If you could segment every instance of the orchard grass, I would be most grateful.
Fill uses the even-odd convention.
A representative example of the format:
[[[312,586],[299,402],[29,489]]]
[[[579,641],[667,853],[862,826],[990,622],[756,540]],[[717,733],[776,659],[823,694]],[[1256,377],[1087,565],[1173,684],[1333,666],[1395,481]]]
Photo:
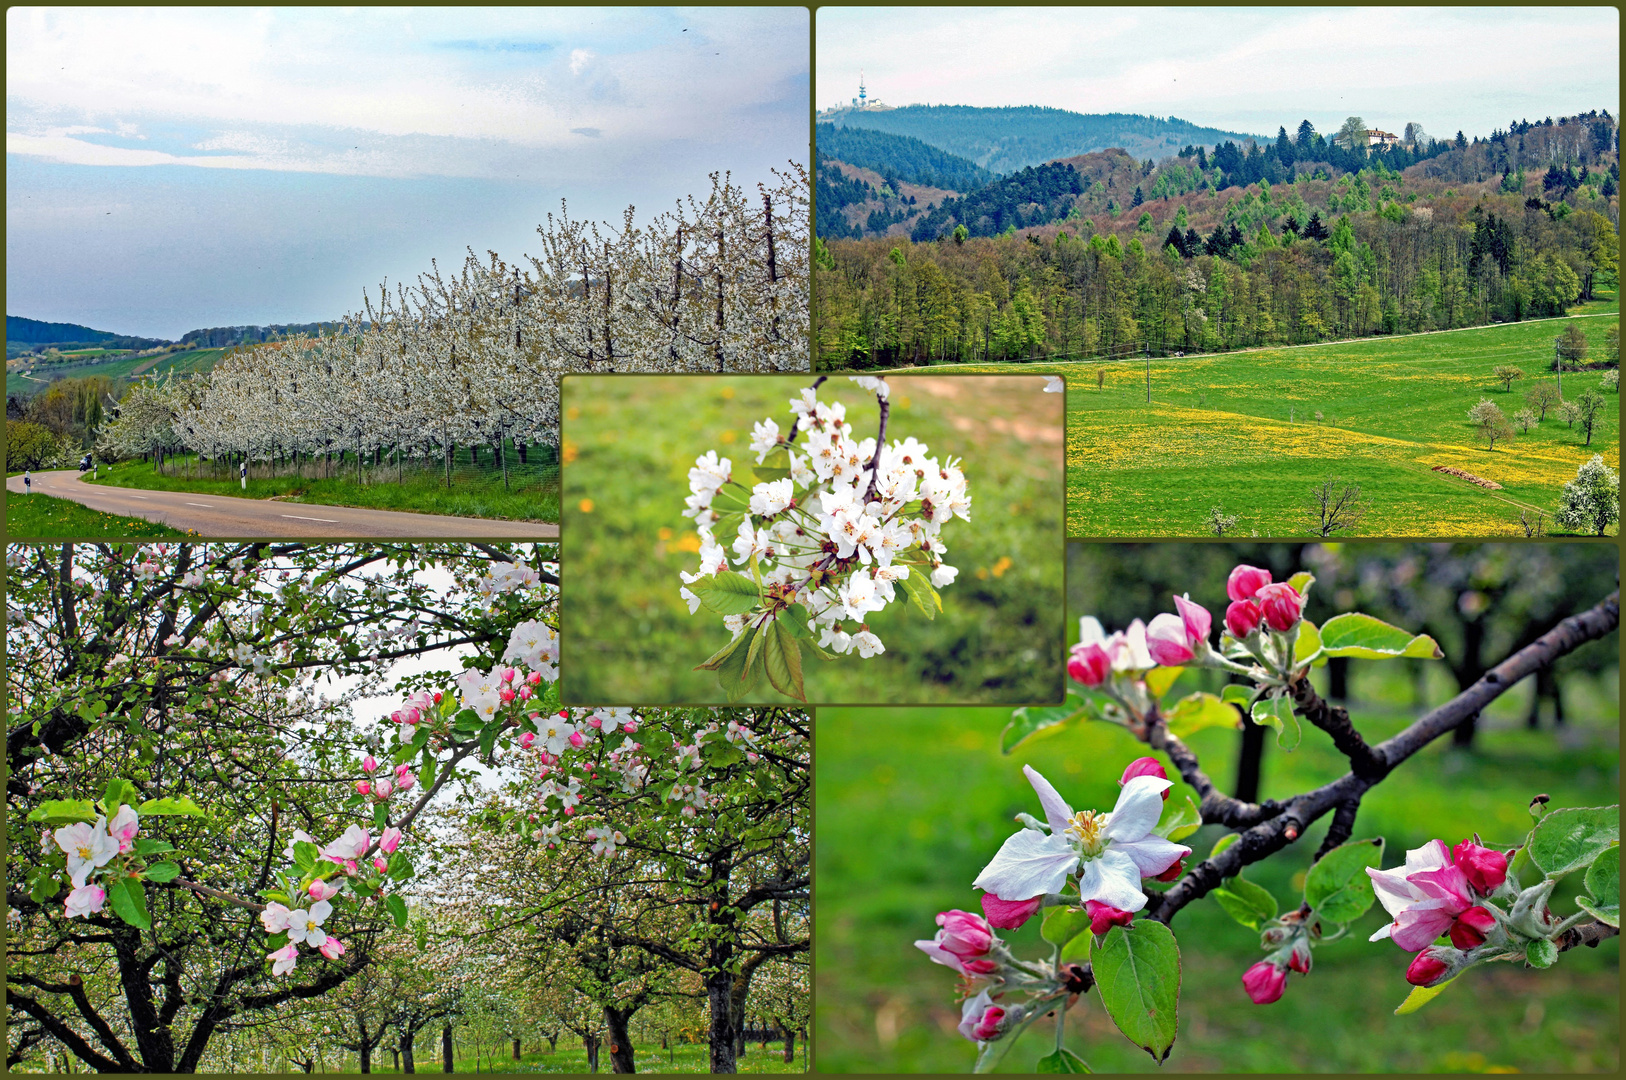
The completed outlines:
[[[1620,468],[1618,402],[1610,390],[1588,447],[1580,426],[1569,427],[1550,410],[1542,423],[1488,451],[1467,416],[1470,407],[1487,396],[1512,417],[1537,381],[1552,381],[1553,342],[1566,320],[1542,320],[1448,332],[1151,360],[1152,405],[1146,405],[1146,361],[936,366],[915,371],[1016,371],[1066,375],[1068,406],[1068,536],[1208,536],[1207,513],[1216,503],[1239,518],[1236,535],[1307,536],[1301,510],[1311,487],[1330,477],[1359,484],[1371,510],[1356,536],[1522,536],[1521,511],[1533,522],[1539,512],[1552,534],[1560,489],[1594,453]],[[1565,372],[1564,397],[1573,401],[1585,389],[1600,390],[1602,370]],[[1589,361],[1601,357],[1608,316],[1580,319],[1590,341]],[[1503,485],[1492,491],[1433,469],[1448,465]],[[1506,392],[1492,372],[1500,364],[1523,371]],[[1619,310],[1615,299],[1584,305]]]
[[[1112,806],[1121,768],[1147,749],[1118,727],[1091,723],[1034,741],[1005,758],[997,746],[1010,709],[871,709],[821,708],[815,812],[818,816],[815,1039],[821,1071],[968,1072],[976,1051],[956,1033],[955,975],[930,963],[911,943],[932,936],[937,911],[980,908],[970,882],[1009,833],[1014,814],[1037,809],[1020,767],[1031,763],[1077,806]],[[1547,972],[1499,963],[1470,970],[1418,1015],[1392,1015],[1410,989],[1402,976],[1410,958],[1390,942],[1365,940],[1386,918],[1376,905],[1341,940],[1317,947],[1312,974],[1291,977],[1284,998],[1271,1006],[1254,1006],[1242,992],[1241,972],[1262,956],[1257,934],[1237,924],[1207,897],[1183,909],[1173,921],[1182,961],[1179,1034],[1165,1071],[1356,1072],[1503,1071],[1615,1072],[1619,1063],[1619,939],[1565,953]],[[1514,688],[1485,711],[1471,754],[1438,739],[1364,797],[1354,836],[1386,838],[1385,867],[1436,835],[1451,844],[1477,830],[1491,843],[1514,843],[1531,825],[1525,806],[1538,791],[1552,794],[1553,806],[1610,805],[1618,800],[1618,669],[1597,676],[1563,675],[1568,723],[1562,728],[1525,729],[1531,684]],[[1356,661],[1351,670],[1352,717],[1370,741],[1395,734],[1420,714],[1409,660],[1381,666]],[[1291,754],[1266,746],[1260,796],[1284,798],[1347,772],[1348,764],[1322,732],[1307,728],[1302,746]],[[1067,1043],[1098,1072],[1157,1070],[1150,1057],[1117,1033],[1092,992],[1068,1016]],[[1324,816],[1291,848],[1249,868],[1246,875],[1289,903],[1329,822]],[[1233,787],[1238,733],[1210,727],[1187,740],[1222,789]],[[1000,1071],[1028,1071],[1052,1048],[1052,1026],[1043,1021],[1009,1053]],[[1046,954],[1036,921],[1007,933],[1019,956]],[[1430,706],[1457,692],[1448,674],[1434,666],[1423,691]],[[1225,830],[1209,825],[1186,841],[1203,858]],[[1575,881],[1566,881],[1552,907],[1574,911]],[[1188,670],[1172,695],[1199,688],[1199,673]],[[1171,802],[1191,793],[1177,781]],[[1325,694],[1325,671],[1312,675]]]
[[[234,470],[231,479],[209,477],[210,465],[205,462],[201,478],[184,475],[196,463],[193,457],[167,459],[161,473],[153,463],[137,459],[101,467],[99,479],[84,482],[116,487],[189,492],[256,499],[278,499],[292,503],[319,504],[477,518],[557,522],[559,501],[556,474],[510,462],[510,487],[505,490],[500,472],[481,470],[476,476],[465,466],[454,472],[453,486],[448,489],[441,471],[407,468],[404,480],[395,480],[396,469],[386,466],[366,471],[380,478],[360,485],[355,478],[354,456],[349,457],[348,476],[336,463],[333,477],[317,478],[288,475],[251,476],[244,492]]]
[[[6,496],[6,532],[9,539],[22,540],[41,538],[61,539],[138,537],[181,538],[190,534],[144,519],[103,513],[75,502],[39,494],[24,495],[7,491]]]
[[[709,448],[739,465],[756,461],[749,447],[753,424],[767,417],[789,430],[788,402],[815,377],[744,377],[566,379],[563,393],[563,561],[561,695],[565,702],[631,703],[650,700],[689,702],[723,701],[715,672],[693,670],[729,640],[720,619],[703,609],[693,616],[681,596],[679,572],[696,570],[700,541],[692,520],[682,516],[691,466]],[[866,661],[853,653],[828,662],[804,652],[803,669],[808,701],[1059,702],[1062,693],[1060,668],[1051,662],[1062,651],[1062,479],[1055,431],[1021,418],[1030,401],[1037,415],[1061,415],[1039,380],[1022,380],[974,398],[939,379],[931,393],[893,379],[888,441],[914,435],[942,460],[961,456],[971,495],[971,520],[946,523],[942,535],[958,580],[941,590],[943,611],[929,622],[902,597],[869,620],[887,651]],[[875,436],[878,414],[874,396],[839,375],[820,386],[820,399],[843,401],[858,438]],[[744,701],[787,701],[764,681]]]
[[[179,375],[207,371],[219,360],[239,347],[227,347],[191,349],[157,355],[142,356],[99,350],[81,353],[63,354],[64,359],[56,362],[39,362],[31,367],[33,378],[23,377],[19,370],[7,370],[6,389],[8,395],[19,394],[26,397],[44,390],[56,379],[104,376],[117,380],[128,380],[142,376],[160,377],[172,373]],[[115,359],[103,359],[112,354]]]

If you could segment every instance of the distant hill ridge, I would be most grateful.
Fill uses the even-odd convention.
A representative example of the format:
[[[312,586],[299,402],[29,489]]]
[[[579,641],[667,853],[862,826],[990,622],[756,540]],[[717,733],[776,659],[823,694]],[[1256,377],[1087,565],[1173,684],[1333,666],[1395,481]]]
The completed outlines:
[[[169,340],[139,337],[98,330],[80,324],[47,322],[8,314],[6,328],[7,344],[36,345],[101,345],[108,348],[141,349],[171,344]],[[343,326],[338,322],[314,322],[300,324],[246,325],[189,330],[179,341],[183,346],[213,348],[263,342],[290,335],[331,333]]]
[[[816,125],[815,145],[819,156],[833,158],[911,183],[965,193],[994,180],[994,174],[971,161],[941,149],[917,138],[861,127],[841,127],[822,122]]]
[[[1168,158],[1186,144],[1215,145],[1226,140],[1265,140],[1264,136],[1206,127],[1177,118],[1118,113],[1086,114],[1044,106],[979,107],[950,105],[914,105],[883,111],[846,110],[821,117],[821,128],[826,122],[836,128],[861,128],[912,137],[996,173],[1007,173],[1053,160],[1116,147],[1140,160]]]

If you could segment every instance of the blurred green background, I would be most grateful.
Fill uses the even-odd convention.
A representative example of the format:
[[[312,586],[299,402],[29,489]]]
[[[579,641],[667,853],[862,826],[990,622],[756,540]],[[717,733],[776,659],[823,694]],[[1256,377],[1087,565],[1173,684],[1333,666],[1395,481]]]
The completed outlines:
[[[738,465],[756,461],[749,447],[753,423],[771,417],[785,433],[793,417],[787,403],[813,381],[810,377],[571,376],[563,383],[562,692],[565,702],[608,704],[724,701],[714,672],[692,670],[729,640],[721,618],[703,610],[693,616],[679,595],[680,573],[698,566],[699,537],[683,512],[693,460],[712,448]],[[971,520],[945,523],[942,535],[960,577],[941,592],[944,611],[928,622],[903,597],[869,620],[887,651],[867,661],[852,654],[827,663],[804,651],[805,686],[810,702],[1060,703],[1063,673],[1054,663],[1063,635],[1063,535],[1062,394],[1043,394],[1041,377],[893,377],[888,441],[913,435],[941,460],[962,457],[972,499]],[[821,400],[841,400],[859,438],[874,436],[879,416],[874,396],[842,376],[820,387]],[[748,700],[783,700],[764,681]]]
[[[1148,750],[1119,728],[1094,723],[1036,739],[1003,758],[997,746],[1008,708],[825,708],[817,714],[816,1057],[821,1071],[969,1072],[976,1052],[953,1028],[959,1017],[953,972],[929,962],[911,943],[935,934],[934,915],[945,909],[981,910],[971,881],[1012,830],[1014,814],[1039,808],[1020,768],[1030,762],[1077,807],[1111,808],[1122,767]],[[1392,1015],[1409,990],[1402,975],[1410,957],[1388,942],[1366,942],[1386,917],[1377,905],[1342,940],[1318,947],[1310,976],[1292,976],[1281,1002],[1255,1007],[1240,988],[1241,973],[1261,956],[1257,938],[1205,898],[1183,909],[1172,924],[1182,948],[1181,1032],[1164,1070],[1297,1072],[1619,1071],[1619,938],[1568,952],[1547,972],[1502,963],[1475,968],[1418,1014]],[[1169,593],[1185,590],[1219,617],[1227,572],[1236,562],[1319,574],[1307,616],[1323,622],[1332,601],[1437,634],[1447,661],[1352,661],[1340,677],[1342,696],[1369,741],[1384,739],[1459,690],[1452,667],[1475,649],[1484,665],[1617,588],[1617,553],[1613,545],[1127,545],[1069,544],[1069,640],[1081,613],[1098,614],[1109,631],[1173,608]],[[1412,758],[1364,798],[1354,835],[1386,837],[1385,868],[1434,836],[1454,843],[1477,829],[1487,841],[1511,845],[1526,833],[1531,796],[1550,792],[1554,806],[1607,805],[1618,802],[1618,632],[1565,657],[1552,681],[1564,717],[1530,677],[1488,708],[1465,746],[1443,737]],[[1323,733],[1311,728],[1291,755],[1266,744],[1258,760],[1258,795],[1285,798],[1341,775],[1348,766]],[[1150,1058],[1118,1034],[1091,993],[1068,1016],[1067,1043],[1098,1072],[1156,1070]],[[1308,863],[1327,826],[1323,817],[1298,844],[1247,871],[1286,907],[1297,902]],[[1244,733],[1210,728],[1187,740],[1222,789],[1236,790]],[[1011,1050],[1000,1071],[1029,1071],[1051,1047],[1053,1027],[1043,1019]],[[1035,921],[1007,935],[1019,956],[1045,956]],[[1173,693],[1202,688],[1217,689],[1217,673],[1187,672]],[[1204,856],[1225,830],[1210,825],[1185,842]],[[1553,910],[1573,912],[1574,885],[1559,890]],[[1314,673],[1319,690],[1328,694],[1331,668]]]

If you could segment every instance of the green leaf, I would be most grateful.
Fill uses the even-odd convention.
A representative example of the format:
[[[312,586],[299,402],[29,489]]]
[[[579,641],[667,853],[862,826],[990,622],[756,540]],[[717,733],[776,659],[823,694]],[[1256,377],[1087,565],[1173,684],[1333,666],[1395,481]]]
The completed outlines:
[[[740,615],[753,611],[761,601],[760,589],[752,579],[734,571],[725,571],[710,577],[704,577],[692,583],[688,587],[708,610],[721,615]]]
[[[1277,745],[1286,752],[1295,750],[1302,738],[1302,725],[1293,711],[1291,701],[1283,695],[1257,701],[1252,707],[1252,719],[1255,723],[1274,728],[1277,733]]]
[[[804,605],[797,603],[789,606],[779,618],[788,633],[799,639],[811,639],[812,632],[807,625],[811,617]]]
[[[308,872],[314,868],[319,852],[317,845],[307,841],[296,841],[293,846],[295,864],[303,871]]]
[[[1314,623],[1306,619],[1301,621],[1295,645],[1295,666],[1314,660],[1314,666],[1325,666],[1326,657],[1318,655],[1322,648],[1322,638]]]
[[[173,845],[168,842],[156,839],[143,837],[136,840],[135,845],[135,850],[138,855],[148,855],[175,850]]]
[[[724,663],[736,649],[746,642],[748,635],[743,633],[732,637],[729,642],[710,657],[707,661],[697,666],[696,670],[719,670]]]
[[[1225,886],[1214,890],[1211,894],[1225,911],[1237,922],[1254,930],[1260,929],[1263,924],[1276,917],[1278,910],[1277,900],[1268,890],[1238,875],[1227,880]]]
[[[1189,796],[1185,796],[1183,807],[1171,802],[1165,805],[1165,810],[1159,823],[1153,830],[1154,834],[1176,842],[1181,840],[1200,829],[1202,823],[1199,809]]]
[[[1068,906],[1055,906],[1047,909],[1042,920],[1041,935],[1045,941],[1055,945],[1064,945],[1082,933],[1090,930],[1091,920],[1088,914],[1081,908]]]
[[[1217,726],[1239,729],[1242,725],[1242,716],[1234,705],[1211,693],[1199,692],[1186,696],[1168,710],[1165,717],[1169,732],[1183,739],[1203,728]]]
[[[413,865],[404,853],[398,852],[388,858],[386,876],[393,880],[404,880],[412,877],[415,871]]]
[[[719,683],[726,691],[739,682],[746,669],[746,658],[749,652],[749,645],[757,630],[755,626],[746,626],[724,650],[720,650],[706,666],[710,666],[717,671]]]
[[[764,465],[751,465],[751,471],[758,483],[771,482],[791,477],[791,470],[787,467],[781,468]]]
[[[1178,996],[1181,973],[1179,952],[1173,934],[1166,925],[1151,919],[1138,919],[1128,927],[1115,926],[1091,945],[1091,964],[1098,991],[1106,1011],[1123,1034],[1159,1062],[1165,1061],[1176,1038]]]
[[[1438,995],[1456,979],[1454,977],[1435,986],[1427,988],[1421,987],[1414,987],[1408,996],[1395,1011],[1395,1015],[1406,1015],[1417,1011]]]
[[[1577,904],[1599,921],[1613,927],[1619,928],[1619,850],[1617,846],[1601,853],[1593,863],[1585,876],[1584,883],[1590,898],[1578,898]]]
[[[1063,705],[1046,707],[1030,706],[1015,709],[1001,736],[1001,749],[1004,754],[1009,754],[1019,745],[1041,732],[1052,734],[1083,719],[1099,719],[1092,703],[1069,686]]]
[[[129,925],[143,930],[150,929],[151,923],[146,905],[144,890],[140,882],[128,876],[107,879],[106,890],[107,896],[119,918]]]
[[[145,879],[157,883],[164,883],[173,880],[180,875],[181,869],[177,864],[170,862],[160,862],[147,867],[144,873]]]
[[[1161,699],[1168,691],[1183,671],[1183,667],[1158,667],[1154,668],[1146,674],[1145,681],[1149,691],[1154,699]]]
[[[1329,923],[1347,923],[1359,917],[1369,909],[1375,898],[1374,887],[1366,869],[1380,867],[1384,846],[1382,837],[1369,840],[1349,841],[1329,851],[1311,867],[1306,876],[1304,896],[1317,915]]]
[[[1402,657],[1439,659],[1444,656],[1432,638],[1426,635],[1413,635],[1409,632],[1362,613],[1346,613],[1329,618],[1319,631],[1326,656],[1384,659]]]
[[[1549,812],[1532,830],[1528,847],[1531,860],[1547,877],[1555,877],[1590,864],[1603,852],[1619,841],[1619,809],[1616,805],[1607,807],[1558,809]]]
[[[187,795],[177,797],[166,797],[144,802],[136,808],[139,815],[176,816],[186,816],[205,817],[205,812]]]
[[[940,596],[922,568],[910,569],[909,575],[900,582],[916,608],[930,620],[934,620],[936,614],[943,610]]]
[[[408,916],[408,909],[405,900],[397,894],[391,894],[385,897],[385,906],[393,918],[398,927],[405,927]]]
[[[1537,939],[1529,943],[1526,950],[1526,960],[1532,966],[1539,969],[1544,969],[1550,967],[1557,961],[1559,952],[1555,943],[1548,939]]]
[[[763,654],[764,665],[770,684],[782,693],[805,703],[800,645],[797,640],[786,628],[781,619],[777,619],[767,625],[760,637],[767,639]]]
[[[287,945],[288,941],[288,936],[287,931],[281,931],[276,934],[268,937],[266,944],[268,951],[276,951]]]
[[[1036,1064],[1035,1073],[1093,1073],[1090,1068],[1081,1057],[1069,1050],[1062,1048],[1042,1058]]]
[[[103,805],[110,817],[117,813],[121,805],[129,804],[134,806],[139,800],[139,793],[135,786],[123,778],[114,778],[108,781],[103,798]]]
[[[771,623],[764,623],[753,637],[748,646],[746,657],[746,665],[747,669],[757,666],[767,642],[772,635]]]
[[[1315,580],[1314,575],[1307,571],[1302,571],[1291,576],[1287,582],[1301,597],[1307,595],[1308,590]]]
[[[764,671],[759,658],[757,663],[747,663],[747,659],[751,654],[751,644],[736,651],[718,669],[719,683],[722,687],[729,702],[735,702],[754,688]],[[748,626],[742,633],[742,638],[753,639],[760,634],[760,627]]]
[[[88,800],[49,800],[42,803],[28,814],[26,820],[30,822],[40,822],[48,826],[60,826],[75,823],[94,823],[99,815],[93,803]]]

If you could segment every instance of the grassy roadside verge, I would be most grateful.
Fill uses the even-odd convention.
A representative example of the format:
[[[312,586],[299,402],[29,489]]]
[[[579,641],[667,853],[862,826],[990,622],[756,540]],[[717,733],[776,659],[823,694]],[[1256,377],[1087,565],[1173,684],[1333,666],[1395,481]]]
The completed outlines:
[[[362,486],[353,478],[312,478],[293,476],[250,478],[245,492],[236,479],[197,478],[158,472],[151,463],[135,460],[102,468],[99,480],[84,482],[108,486],[265,499],[275,498],[294,503],[331,505],[465,517],[556,522],[559,518],[558,486],[528,479],[526,483],[515,482],[505,491],[500,477],[472,479],[458,477],[450,490],[439,477],[424,474]],[[187,462],[181,461],[170,467],[184,472]]]
[[[25,496],[9,492],[6,496],[6,532],[9,539],[49,538],[54,539],[150,537],[157,538],[181,538],[189,534],[141,518],[127,517],[100,512],[75,502],[39,494]]]

